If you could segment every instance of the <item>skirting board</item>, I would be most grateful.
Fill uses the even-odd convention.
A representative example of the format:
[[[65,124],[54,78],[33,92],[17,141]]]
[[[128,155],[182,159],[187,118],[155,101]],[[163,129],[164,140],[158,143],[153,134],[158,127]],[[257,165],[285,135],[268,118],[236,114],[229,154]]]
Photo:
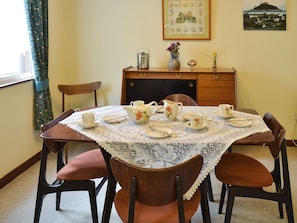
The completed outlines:
[[[291,140],[286,140],[287,146],[297,147],[297,146],[296,146],[297,145],[297,139],[294,139],[294,142],[293,142],[292,138]],[[294,142],[296,143],[294,144]],[[295,145],[296,144],[296,145]]]
[[[0,189],[2,188],[13,180],[18,176],[24,172],[33,165],[40,160],[40,158],[41,152],[39,152],[32,157],[16,168],[0,179]]]

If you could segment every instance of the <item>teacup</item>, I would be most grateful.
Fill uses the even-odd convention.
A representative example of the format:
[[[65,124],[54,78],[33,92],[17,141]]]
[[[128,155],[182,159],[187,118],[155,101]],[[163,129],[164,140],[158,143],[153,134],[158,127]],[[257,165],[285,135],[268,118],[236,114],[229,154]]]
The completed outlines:
[[[94,113],[88,112],[87,113],[83,113],[82,116],[82,125],[87,128],[87,127],[91,127],[94,126],[95,120],[94,116],[95,117]]]
[[[191,114],[190,117],[190,127],[195,128],[200,128],[204,126],[205,126],[205,125],[207,122],[207,120],[205,116],[197,114]]]
[[[222,117],[231,117],[233,114],[234,106],[229,104],[220,104],[218,107],[218,115]]]
[[[170,120],[175,120],[177,117],[182,111],[183,106],[182,102],[176,102],[168,100],[163,100],[164,104],[164,113],[166,118]]]
[[[134,100],[136,101],[131,101],[130,104],[132,106],[136,106],[145,104],[146,103],[142,100]]]

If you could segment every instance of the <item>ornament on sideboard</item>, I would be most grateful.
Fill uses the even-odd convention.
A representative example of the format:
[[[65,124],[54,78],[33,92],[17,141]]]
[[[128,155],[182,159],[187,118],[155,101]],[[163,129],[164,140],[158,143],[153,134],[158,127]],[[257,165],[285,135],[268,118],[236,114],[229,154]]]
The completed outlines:
[[[149,49],[145,48],[141,48],[137,50],[137,68],[140,70],[144,70],[142,69],[146,70],[149,69],[149,53],[150,53]]]
[[[194,60],[192,59],[188,61],[187,64],[189,67],[190,65],[190,69],[193,70],[194,68],[197,64],[198,63]]]
[[[215,50],[213,51],[211,56],[208,55],[212,61],[212,67],[213,71],[216,71],[217,69],[217,59],[219,55],[220,54],[222,53],[217,54],[219,53]]]
[[[180,68],[179,53],[179,49],[180,43],[178,42],[173,42],[175,43],[171,43],[171,45],[165,50],[168,50],[170,53],[170,59],[168,65],[168,69],[171,70],[179,70]]]

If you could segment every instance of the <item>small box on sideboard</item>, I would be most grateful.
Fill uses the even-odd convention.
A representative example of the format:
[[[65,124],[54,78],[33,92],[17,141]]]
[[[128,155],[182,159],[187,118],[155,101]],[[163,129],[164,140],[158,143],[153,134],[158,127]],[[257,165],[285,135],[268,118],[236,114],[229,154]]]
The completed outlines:
[[[143,100],[147,103],[151,101],[156,101],[158,102],[168,95],[175,93],[182,93],[190,96],[197,101],[198,105],[205,106],[217,105],[223,103],[233,104],[236,108],[236,70],[233,68],[219,68],[215,71],[210,68],[198,68],[194,69],[186,68],[182,68],[179,70],[168,70],[168,68],[151,68],[144,70],[139,70],[134,67],[123,68],[121,104],[128,104],[134,100]]]

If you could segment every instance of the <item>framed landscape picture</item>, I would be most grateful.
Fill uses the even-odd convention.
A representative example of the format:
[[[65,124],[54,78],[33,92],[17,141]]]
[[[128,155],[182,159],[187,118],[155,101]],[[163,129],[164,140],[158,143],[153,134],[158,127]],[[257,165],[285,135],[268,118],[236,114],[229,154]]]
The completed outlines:
[[[265,1],[255,0],[243,0],[243,22],[244,30],[286,30],[286,0],[269,0]]]
[[[209,40],[211,35],[210,30],[210,0],[162,0],[162,11],[163,19],[162,23],[163,27],[163,40]]]

